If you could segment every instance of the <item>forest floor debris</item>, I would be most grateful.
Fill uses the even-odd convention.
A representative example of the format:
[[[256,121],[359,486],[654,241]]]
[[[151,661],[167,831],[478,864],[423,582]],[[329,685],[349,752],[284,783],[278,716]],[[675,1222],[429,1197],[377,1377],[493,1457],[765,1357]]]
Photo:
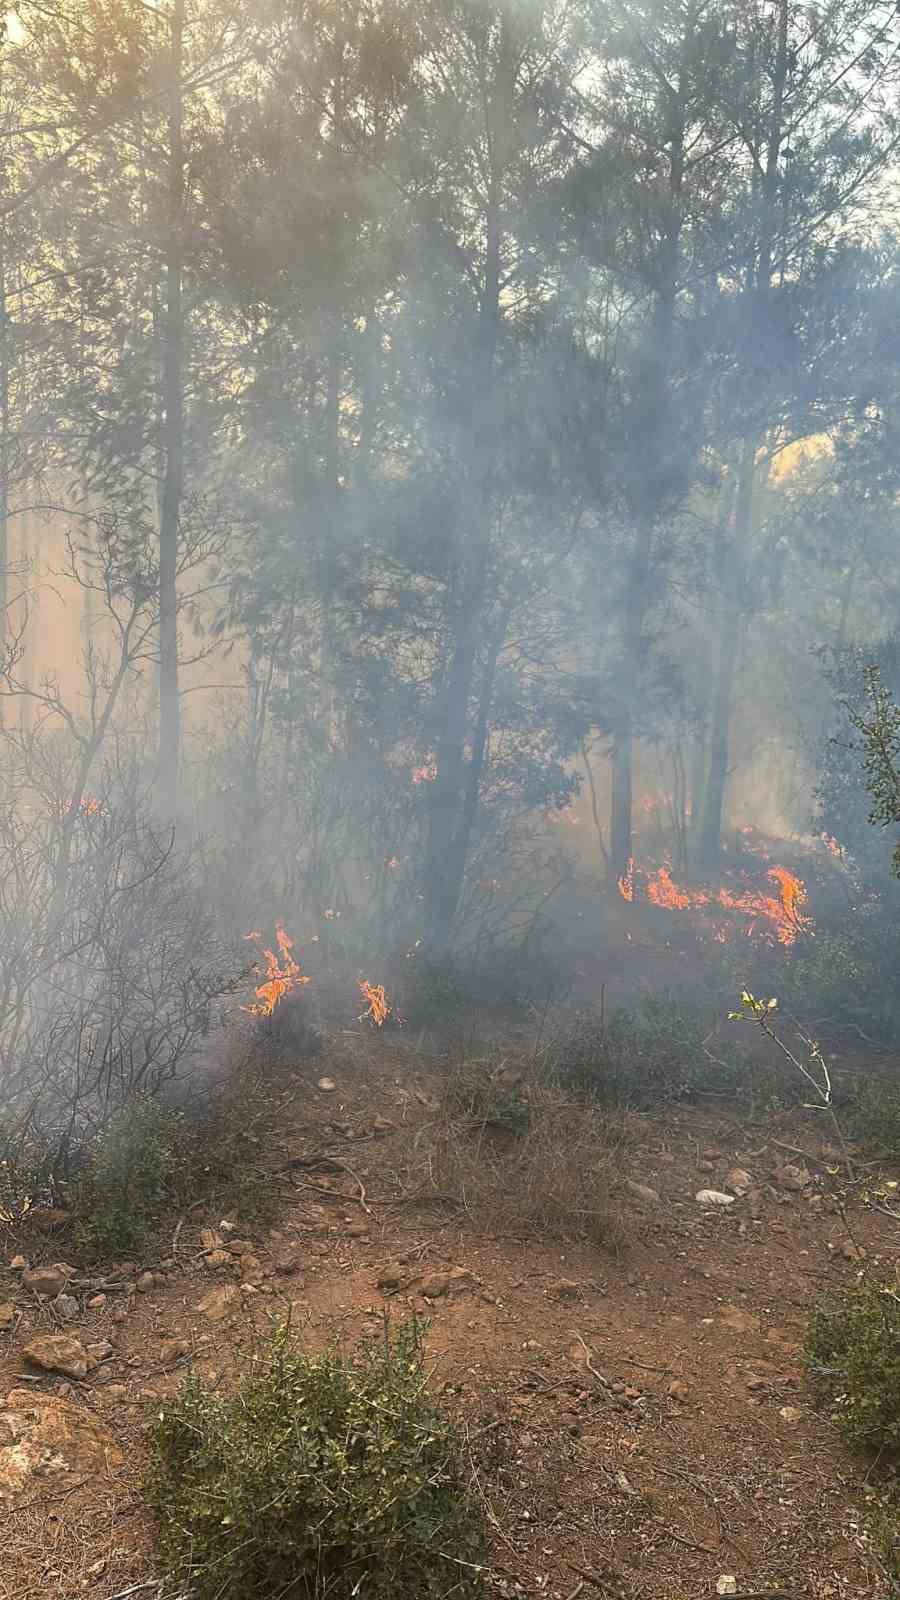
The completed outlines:
[[[616,1249],[530,1236],[504,1219],[494,1228],[410,1180],[433,1138],[441,1072],[396,1040],[370,1040],[348,1060],[345,1043],[322,1041],[340,1099],[299,1095],[271,1156],[282,1209],[274,1228],[194,1209],[182,1222],[174,1255],[159,1261],[109,1264],[109,1280],[127,1283],[120,1295],[97,1294],[78,1262],[65,1269],[68,1293],[79,1293],[79,1317],[61,1332],[51,1300],[26,1287],[22,1270],[0,1269],[0,1298],[15,1308],[15,1320],[0,1337],[0,1417],[28,1415],[34,1472],[18,1480],[0,1511],[6,1537],[0,1600],[109,1598],[137,1584],[153,1585],[153,1529],[139,1490],[148,1420],[188,1373],[228,1392],[284,1319],[313,1348],[337,1338],[349,1348],[390,1318],[422,1317],[435,1391],[468,1431],[473,1477],[491,1529],[494,1593],[567,1600],[576,1577],[590,1589],[638,1600],[692,1600],[714,1592],[722,1573],[734,1574],[737,1594],[786,1592],[812,1600],[886,1596],[864,1529],[866,1467],[846,1452],[807,1391],[800,1355],[809,1309],[821,1292],[855,1282],[861,1261],[845,1252],[846,1226],[816,1180],[829,1158],[813,1115],[796,1109],[746,1121],[725,1101],[628,1118],[628,1162],[660,1199],[652,1206],[623,1182],[624,1222]],[[41,1473],[40,1453],[53,1406],[71,1437],[104,1454],[102,1470]],[[892,1220],[851,1200],[855,1248],[890,1271],[900,1260],[900,1232]],[[68,1376],[36,1372],[26,1352],[66,1342],[86,1352]],[[810,1153],[810,1183],[795,1191],[778,1186],[785,1141]],[[712,1166],[712,1183],[738,1191],[729,1207],[696,1205],[699,1174]],[[7,1264],[30,1245],[10,1235],[2,1243]]]

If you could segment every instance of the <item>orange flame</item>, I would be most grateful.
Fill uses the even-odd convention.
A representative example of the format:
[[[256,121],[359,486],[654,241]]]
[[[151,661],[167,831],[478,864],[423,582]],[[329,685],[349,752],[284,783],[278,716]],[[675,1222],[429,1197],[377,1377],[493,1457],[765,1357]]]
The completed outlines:
[[[622,898],[627,902],[634,902],[635,866],[634,857],[630,857],[625,873],[617,879],[617,885]]]
[[[761,921],[767,924],[766,932],[773,932],[779,943],[788,946],[794,943],[800,932],[812,932],[812,919],[803,911],[807,898],[805,886],[801,879],[784,867],[777,866],[769,869],[767,875],[777,886],[777,896],[753,889],[733,891],[723,886],[713,890],[683,888],[676,884],[668,866],[662,866],[648,876],[645,891],[647,900],[662,909],[681,910],[717,905],[753,918],[747,932],[752,936]],[[634,899],[634,863],[630,862],[627,874],[618,881],[619,890],[626,902]],[[716,929],[715,937],[720,943],[726,939],[725,929]]]
[[[96,815],[100,810],[100,802],[95,796],[85,795],[80,802],[79,810],[82,815],[87,816]]]
[[[367,1009],[361,1016],[359,1020],[370,1020],[375,1027],[381,1028],[391,1014],[392,1009],[387,1000],[384,985],[372,985],[369,981],[361,980],[358,985],[364,999],[368,1002]]]
[[[257,1018],[271,1016],[285,995],[294,989],[308,984],[312,980],[303,973],[291,954],[294,942],[286,933],[283,924],[279,922],[276,926],[276,939],[278,954],[267,948],[261,952],[266,964],[263,980],[255,990],[256,998],[254,1002],[240,1009]],[[259,941],[260,935],[256,930],[243,936],[249,940]],[[263,976],[258,967],[257,974]]]
[[[842,854],[841,846],[835,837],[825,832],[820,834],[820,838],[826,849],[836,858],[841,858]]]
[[[411,777],[413,784],[419,785],[424,782],[432,782],[436,780],[437,776],[437,763],[432,760],[421,766],[415,767],[411,770]]]

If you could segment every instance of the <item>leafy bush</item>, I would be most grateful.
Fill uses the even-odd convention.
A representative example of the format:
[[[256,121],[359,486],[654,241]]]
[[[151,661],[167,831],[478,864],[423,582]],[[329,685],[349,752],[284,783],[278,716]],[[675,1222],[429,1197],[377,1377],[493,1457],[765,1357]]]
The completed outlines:
[[[606,1019],[593,1011],[580,1013],[573,1027],[551,1046],[551,1071],[563,1088],[576,1091],[603,1105],[627,1105],[638,1108],[687,1099],[702,1091],[722,1092],[737,1087],[747,1077],[747,1064],[734,1045],[718,1040],[713,1050],[708,1044],[709,1028],[700,1014],[667,1000],[649,999],[636,1010],[619,1010]]]
[[[807,1341],[807,1364],[819,1392],[831,1407],[838,1428],[849,1443],[856,1448],[895,1453],[900,1449],[900,1293],[869,1283],[840,1302],[820,1307],[812,1316]]]
[[[268,1366],[246,1379],[234,1399],[211,1395],[191,1380],[161,1413],[153,1434],[149,1498],[157,1521],[163,1568],[200,1600],[217,1600],[226,1595],[254,1600],[286,1595],[311,1600],[330,1595],[334,1600],[466,1597],[480,1593],[485,1544],[481,1514],[470,1492],[455,1428],[429,1401],[417,1327],[409,1323],[351,1362],[333,1352],[312,1356],[293,1348],[285,1331],[278,1335]]]

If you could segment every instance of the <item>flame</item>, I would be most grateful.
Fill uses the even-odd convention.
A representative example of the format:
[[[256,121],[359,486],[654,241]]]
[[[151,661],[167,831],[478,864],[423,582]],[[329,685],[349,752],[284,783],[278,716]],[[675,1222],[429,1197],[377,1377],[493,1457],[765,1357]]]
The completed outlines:
[[[823,831],[819,836],[826,849],[836,858],[840,859],[842,855],[842,850],[840,845],[836,838]]]
[[[434,760],[430,760],[421,766],[415,767],[411,770],[411,777],[413,784],[418,785],[425,782],[432,782],[436,780],[437,776],[437,765]]]
[[[359,985],[360,992],[368,1003],[366,1011],[362,1014],[359,1020],[370,1020],[375,1027],[381,1028],[391,1014],[392,1009],[387,1000],[384,985],[373,985],[365,980],[360,980]]]
[[[100,810],[100,802],[95,796],[85,795],[81,800],[79,807],[80,813],[85,816],[89,816],[96,815]]]
[[[287,934],[281,922],[276,925],[277,954],[267,947],[261,952],[266,964],[263,980],[255,990],[256,998],[254,1002],[240,1009],[257,1018],[271,1016],[285,995],[294,989],[308,984],[312,980],[303,973],[291,954],[294,942]],[[259,941],[260,932],[254,931],[243,936],[246,940]],[[263,976],[258,966],[257,975]]]
[[[659,867],[647,877],[645,892],[648,901],[663,909],[682,910],[716,905],[751,918],[747,933],[752,937],[761,922],[766,925],[764,931],[786,947],[793,944],[800,933],[812,931],[813,921],[803,910],[807,900],[806,888],[801,879],[785,867],[777,866],[768,869],[767,876],[777,887],[777,895],[754,889],[731,890],[724,886],[714,889],[680,887],[675,883],[668,865]],[[634,899],[635,874],[634,863],[630,861],[628,871],[618,882],[619,891],[626,902]],[[727,931],[719,927],[714,934],[718,942],[725,942]]]
[[[400,864],[399,858],[395,855],[393,855],[387,859],[385,865],[388,870],[395,870],[399,868]]]
[[[634,858],[630,857],[625,873],[617,879],[617,885],[622,898],[627,902],[633,902],[634,898],[635,863]]]

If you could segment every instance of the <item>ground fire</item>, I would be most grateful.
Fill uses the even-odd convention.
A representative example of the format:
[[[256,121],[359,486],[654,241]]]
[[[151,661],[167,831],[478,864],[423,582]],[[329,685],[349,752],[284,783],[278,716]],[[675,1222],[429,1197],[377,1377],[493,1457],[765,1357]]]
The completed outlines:
[[[358,986],[363,997],[367,1002],[367,1010],[360,1016],[361,1021],[366,1020],[371,1022],[374,1027],[381,1028],[392,1013],[392,1009],[386,998],[385,985],[372,985],[369,981],[361,980]]]
[[[719,907],[749,919],[745,932],[749,936],[773,940],[785,946],[792,945],[801,933],[812,933],[813,920],[804,910],[807,898],[805,886],[800,878],[785,867],[775,866],[767,870],[766,876],[773,886],[774,893],[750,886],[732,889],[725,886],[692,888],[676,884],[669,865],[664,865],[640,875],[643,879],[642,893],[647,902],[663,909],[673,911]],[[619,894],[629,903],[635,899],[636,866],[632,860],[626,872],[618,881]],[[715,930],[715,938],[722,943],[729,935],[728,925],[719,925]]]
[[[294,942],[287,934],[280,921],[276,926],[277,954],[269,948],[264,948],[261,953],[266,967],[257,966],[257,974],[264,980],[256,987],[256,1001],[240,1009],[251,1015],[259,1018],[271,1017],[284,997],[291,992],[310,983],[310,978],[303,973],[291,954]],[[257,930],[243,936],[248,940],[259,942],[261,935]]]

